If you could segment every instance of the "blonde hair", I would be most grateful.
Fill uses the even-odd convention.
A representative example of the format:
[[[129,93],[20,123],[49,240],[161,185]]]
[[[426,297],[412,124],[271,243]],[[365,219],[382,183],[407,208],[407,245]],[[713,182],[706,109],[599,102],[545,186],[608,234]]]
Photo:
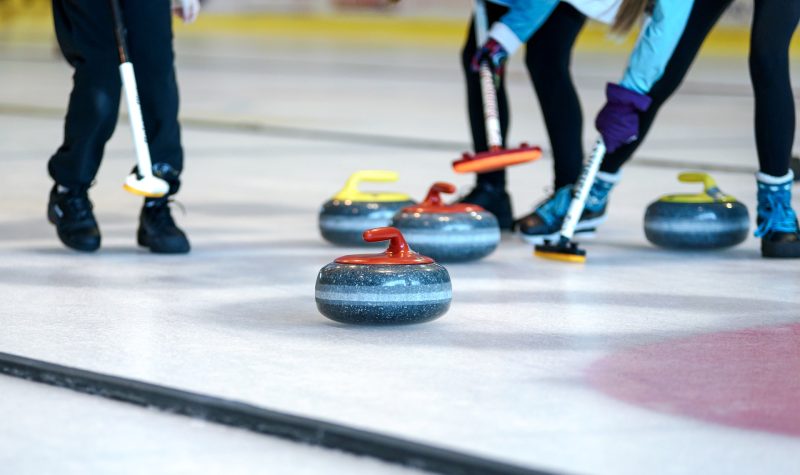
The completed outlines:
[[[614,34],[623,35],[629,32],[642,16],[650,3],[650,0],[622,0],[621,4],[610,29]]]

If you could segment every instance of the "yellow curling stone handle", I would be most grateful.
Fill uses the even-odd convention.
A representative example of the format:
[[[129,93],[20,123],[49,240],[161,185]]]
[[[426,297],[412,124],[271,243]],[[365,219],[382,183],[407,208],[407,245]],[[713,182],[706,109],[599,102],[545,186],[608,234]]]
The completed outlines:
[[[716,182],[709,174],[701,172],[683,172],[678,175],[678,180],[684,183],[702,183],[704,187],[703,192],[695,194],[676,194],[663,196],[659,201],[665,202],[684,203],[706,203],[723,202],[728,203],[737,201],[734,197],[723,193],[719,188]]]
[[[359,185],[363,182],[373,182],[377,183],[398,181],[399,175],[397,172],[388,170],[362,170],[354,173],[350,176],[344,186],[333,198],[336,200],[360,202],[370,201],[373,202],[383,202],[410,201],[410,197],[406,194],[393,192],[373,193],[363,192],[359,190]]]

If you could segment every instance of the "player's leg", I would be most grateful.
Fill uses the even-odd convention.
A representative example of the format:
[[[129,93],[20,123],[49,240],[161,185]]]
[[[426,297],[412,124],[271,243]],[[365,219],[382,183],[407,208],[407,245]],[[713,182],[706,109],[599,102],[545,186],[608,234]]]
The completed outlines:
[[[170,2],[125,2],[124,14],[128,32],[129,53],[135,69],[143,117],[153,164],[153,173],[171,184],[168,196],[156,199],[147,198],[141,212],[137,239],[140,244],[157,253],[184,253],[190,251],[190,244],[185,234],[176,224],[170,213],[170,196],[176,194],[180,186],[180,175],[183,168],[183,153],[178,115],[179,103],[178,89],[174,64],[173,35]]]
[[[472,60],[477,50],[474,27],[474,21],[471,21],[469,30],[462,54],[462,66],[465,78],[467,97],[468,112],[474,151],[483,152],[488,149],[479,74],[471,69]],[[496,215],[502,229],[511,229],[513,222],[513,215],[510,198],[506,190],[506,170],[478,174],[476,178],[476,185],[461,201],[480,205]],[[509,109],[504,80],[497,89],[497,96],[502,138],[505,145],[509,121]],[[497,21],[509,10],[505,7],[486,1],[487,18],[489,25]]]
[[[587,18],[568,3],[562,2],[527,44],[526,63],[537,94],[550,140],[554,163],[554,194],[540,204],[532,213],[517,221],[522,238],[535,243],[554,238],[558,233],[570,202],[571,189],[581,173],[584,155],[582,144],[582,114],[579,98],[572,79],[570,67],[573,45]],[[603,221],[609,192],[616,181],[613,176],[608,177],[601,173],[587,201],[587,205],[576,232],[585,235],[593,231],[598,224]]]
[[[59,238],[67,246],[78,250],[93,251],[100,246],[100,234],[88,196],[88,189],[94,180],[103,156],[105,144],[113,133],[117,121],[120,96],[120,82],[110,9],[107,3],[84,0],[53,0],[53,11],[56,36],[64,56],[74,69],[73,82],[65,123],[63,143],[49,161],[48,170],[55,183],[50,194],[48,217],[56,227]]]
[[[795,131],[795,109],[789,69],[789,45],[800,18],[800,0],[756,0],[753,20],[749,64],[755,99],[755,132],[759,162],[759,172],[757,176],[758,202],[756,236],[761,238],[762,255],[766,257],[800,257],[800,232],[796,215],[791,206],[791,191],[793,175],[789,168]]]

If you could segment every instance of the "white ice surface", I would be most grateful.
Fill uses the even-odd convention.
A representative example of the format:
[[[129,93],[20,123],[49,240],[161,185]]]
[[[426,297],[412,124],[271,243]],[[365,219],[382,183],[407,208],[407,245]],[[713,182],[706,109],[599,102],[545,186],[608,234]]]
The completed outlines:
[[[235,474],[276,473],[302,475],[332,473],[366,474],[416,474],[420,472],[386,464],[376,460],[258,435],[245,431],[71,392],[66,390],[0,376],[0,417],[4,422],[0,437],[0,466],[4,474],[37,475],[46,473],[73,474]]]
[[[640,166],[654,159],[755,169],[751,99],[743,60],[710,60],[697,66],[682,92],[663,111],[636,164],[629,166],[613,196],[609,219],[589,248],[589,264],[579,267],[533,259],[530,247],[509,236],[496,253],[480,263],[449,266],[455,295],[450,313],[434,323],[402,328],[349,328],[328,322],[315,309],[312,292],[317,269],[350,250],[325,245],[316,231],[316,210],[356,168],[390,168],[401,172],[401,182],[392,187],[420,198],[429,184],[442,178],[466,187],[470,177],[453,176],[448,165],[467,141],[457,51],[349,51],[326,45],[302,49],[221,43],[182,45],[179,68],[185,117],[407,138],[407,147],[364,145],[354,136],[334,142],[192,126],[183,128],[188,160],[181,199],[189,213],[175,213],[195,246],[190,256],[153,256],[135,248],[137,201],[120,190],[133,159],[126,127],[112,141],[92,195],[103,235],[103,249],[93,256],[62,249],[44,215],[48,186],[44,164],[59,142],[70,71],[40,48],[2,53],[0,103],[42,107],[40,117],[7,108],[0,118],[3,206],[0,218],[0,289],[2,302],[0,350],[229,398],[357,426],[534,467],[585,473],[797,473],[800,469],[800,439],[732,428],[632,407],[593,391],[584,380],[586,368],[600,357],[623,348],[687,335],[800,321],[800,269],[797,262],[761,260],[755,238],[730,251],[684,254],[656,249],[645,241],[641,222],[645,206],[661,194],[687,189],[674,180],[678,167]],[[617,78],[622,59],[577,56],[575,69],[586,112],[586,144],[592,140],[591,119],[601,100],[604,81]],[[523,70],[512,70],[513,140],[545,141],[544,128]],[[509,175],[517,213],[527,212],[551,180],[550,161],[516,167]],[[752,174],[714,173],[724,190],[740,198],[754,212],[754,184]],[[431,140],[430,149],[410,146]]]

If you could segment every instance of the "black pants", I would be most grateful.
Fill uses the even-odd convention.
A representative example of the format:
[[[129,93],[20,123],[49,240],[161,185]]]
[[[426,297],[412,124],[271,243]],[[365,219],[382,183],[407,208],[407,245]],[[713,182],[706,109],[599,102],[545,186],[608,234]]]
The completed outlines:
[[[113,23],[109,3],[103,0],[52,0],[56,35],[64,56],[74,69],[73,82],[65,124],[63,143],[50,160],[48,168],[51,176],[57,183],[69,187],[89,186],[97,173],[106,143],[111,136],[117,123],[121,93],[121,82],[118,69],[119,62],[114,35]],[[178,120],[178,92],[174,67],[170,2],[166,0],[122,0],[122,7],[126,25],[130,58],[135,68],[143,117],[153,164],[164,163],[179,172],[182,168],[183,157]]]
[[[554,159],[555,188],[576,182],[580,174],[583,158],[582,135],[582,114],[579,99],[571,77],[570,66],[573,45],[585,22],[585,16],[566,2],[561,2],[542,26],[526,44],[526,64],[536,91],[547,128]],[[472,71],[470,63],[476,51],[473,20],[462,54],[462,62],[465,74],[469,115],[474,149],[479,152],[488,150],[478,73]],[[503,84],[497,91],[502,135],[505,143],[509,125],[509,107],[505,88]],[[506,7],[487,2],[487,13],[489,24],[498,21],[507,11]],[[479,180],[485,180],[501,186],[505,185],[505,170],[479,175]]]
[[[760,171],[773,176],[782,176],[788,173],[795,131],[795,110],[789,70],[789,44],[800,18],[800,0],[755,0],[749,59],[750,72],[755,99],[755,131]],[[653,101],[649,110],[641,115],[639,139],[607,156],[602,166],[603,171],[616,172],[632,155],[641,143],[649,130],[659,109],[679,86],[692,64],[705,38],[732,0],[696,0],[685,30],[660,80],[655,83],[649,94]]]

